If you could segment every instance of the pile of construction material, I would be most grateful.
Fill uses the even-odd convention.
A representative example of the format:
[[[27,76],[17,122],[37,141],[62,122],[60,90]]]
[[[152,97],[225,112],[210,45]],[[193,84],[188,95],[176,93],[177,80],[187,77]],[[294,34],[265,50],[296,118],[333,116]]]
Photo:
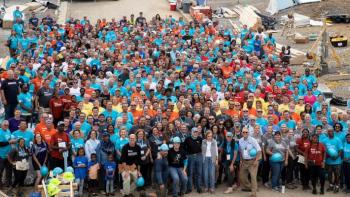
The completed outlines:
[[[7,29],[11,29],[13,24],[14,19],[13,12],[17,9],[15,8],[19,7],[19,9],[23,14],[24,15],[22,19],[25,20],[27,19],[26,16],[27,15],[32,12],[36,13],[40,13],[44,12],[48,9],[57,9],[58,6],[49,2],[45,1],[37,1],[35,2],[30,2],[20,5],[14,5],[9,7],[5,9],[5,13],[2,20],[3,20],[2,28]]]

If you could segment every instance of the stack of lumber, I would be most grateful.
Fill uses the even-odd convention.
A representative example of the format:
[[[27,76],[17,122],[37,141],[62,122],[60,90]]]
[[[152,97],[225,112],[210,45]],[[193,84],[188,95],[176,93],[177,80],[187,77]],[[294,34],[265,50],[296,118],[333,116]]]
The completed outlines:
[[[20,11],[25,15],[25,13],[28,13],[33,11],[43,6],[41,4],[37,2],[30,2],[22,5],[15,5],[11,6],[7,8],[6,7],[6,12],[3,18],[3,28],[6,29],[11,29],[12,27],[14,18],[13,17],[13,13],[16,9],[17,6],[18,6]],[[23,19],[25,19],[24,17]]]
[[[233,9],[239,16],[239,22],[243,25],[247,25],[248,28],[252,28],[255,32],[259,27],[262,27],[262,21],[260,17],[256,14],[256,12],[260,12],[253,6],[250,6],[250,5],[242,7],[240,4]]]

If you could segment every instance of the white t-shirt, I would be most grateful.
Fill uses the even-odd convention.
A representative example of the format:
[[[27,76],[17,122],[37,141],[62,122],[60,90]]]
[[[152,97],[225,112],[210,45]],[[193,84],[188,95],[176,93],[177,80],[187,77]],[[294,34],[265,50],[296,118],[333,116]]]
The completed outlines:
[[[206,149],[206,153],[205,156],[207,157],[211,157],[211,143],[213,142],[210,141],[205,142],[207,143]]]
[[[80,87],[74,88],[75,87],[71,87],[70,90],[70,95],[74,95],[78,97],[80,94]]]

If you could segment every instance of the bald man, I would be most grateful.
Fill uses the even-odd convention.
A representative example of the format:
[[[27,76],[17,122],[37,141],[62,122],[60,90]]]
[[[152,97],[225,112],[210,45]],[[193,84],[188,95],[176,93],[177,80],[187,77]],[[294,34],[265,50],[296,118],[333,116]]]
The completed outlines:
[[[8,119],[14,116],[14,111],[18,104],[18,100],[17,97],[20,92],[20,85],[18,80],[14,78],[14,73],[12,70],[8,70],[10,71],[7,71],[8,76],[1,84],[1,100],[5,107],[5,119]]]
[[[122,192],[123,196],[126,196],[132,194],[135,189],[136,188],[131,188],[133,182],[135,182],[139,176],[142,176],[140,172],[141,154],[141,150],[140,146],[136,144],[136,135],[132,133],[129,137],[129,143],[123,146],[121,153],[121,163],[122,163],[119,167],[119,172],[121,172],[123,181],[123,188]]]

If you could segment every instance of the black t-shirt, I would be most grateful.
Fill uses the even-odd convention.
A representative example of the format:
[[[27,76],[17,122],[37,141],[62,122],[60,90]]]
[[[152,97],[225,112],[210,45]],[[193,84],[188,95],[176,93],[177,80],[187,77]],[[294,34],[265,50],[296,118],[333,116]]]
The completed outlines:
[[[35,27],[37,27],[39,22],[39,19],[37,17],[33,17],[29,19],[29,23],[33,25]]]
[[[140,165],[141,161],[141,150],[140,146],[136,144],[134,147],[131,147],[128,142],[128,144],[124,145],[121,152],[121,161],[122,163],[126,163],[127,165],[131,165],[135,164],[136,165]]]
[[[202,138],[200,137],[196,137],[198,138],[194,139],[190,136],[186,138],[184,143],[185,147],[185,149],[189,155],[194,154],[200,153],[203,151],[201,150]]]
[[[136,23],[142,25],[143,26],[145,22],[146,18],[145,20],[145,17],[140,17],[142,16],[138,17],[136,20]]]
[[[15,79],[7,79],[3,81],[1,85],[1,89],[4,91],[4,95],[6,99],[7,103],[12,104],[17,104],[18,102],[17,97],[19,93],[19,81]]]
[[[40,107],[49,108],[49,102],[52,97],[54,92],[53,89],[49,88],[47,89],[43,87],[39,89],[37,93],[39,105]]]
[[[188,159],[187,158],[186,153],[181,147],[179,150],[180,151],[175,151],[174,148],[171,148],[168,152],[168,157],[167,155],[169,166],[177,168],[183,168],[184,166],[184,160]]]

